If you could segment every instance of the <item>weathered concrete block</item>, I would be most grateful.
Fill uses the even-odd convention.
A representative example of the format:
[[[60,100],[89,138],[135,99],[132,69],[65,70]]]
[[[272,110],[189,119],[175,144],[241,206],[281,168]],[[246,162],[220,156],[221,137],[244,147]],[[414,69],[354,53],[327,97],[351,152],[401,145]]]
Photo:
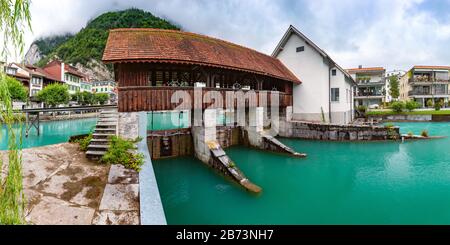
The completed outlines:
[[[205,128],[212,127],[216,127],[217,119],[217,110],[215,109],[206,109],[204,112],[204,124]]]
[[[136,139],[139,135],[138,128],[139,130],[139,119],[138,117],[139,113],[137,112],[121,112],[119,113],[118,126],[118,132],[119,136],[120,136],[127,139]]]

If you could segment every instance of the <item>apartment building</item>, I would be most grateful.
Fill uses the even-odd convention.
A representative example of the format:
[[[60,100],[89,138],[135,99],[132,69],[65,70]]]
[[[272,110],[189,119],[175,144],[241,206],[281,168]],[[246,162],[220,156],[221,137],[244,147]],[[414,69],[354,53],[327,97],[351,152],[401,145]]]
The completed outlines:
[[[110,99],[110,103],[112,103],[116,101],[117,99],[117,91],[116,82],[112,81],[96,81],[92,82],[92,91],[95,93],[106,93],[108,94]]]
[[[385,68],[381,67],[364,67],[360,66],[357,68],[347,69],[348,72],[357,83],[357,88],[354,97],[356,106],[379,107],[385,102],[386,102],[388,97],[387,93],[388,89],[386,79],[386,72]]]
[[[30,65],[25,65],[17,63],[11,63],[5,67],[5,73],[10,76],[13,77],[19,81],[28,89],[29,93],[29,97],[33,97],[47,85],[51,83],[58,82],[62,82],[57,78],[44,70],[44,69]]]
[[[421,107],[427,107],[437,102],[441,103],[447,108],[450,96],[449,89],[449,76],[450,66],[413,66],[407,73],[400,78],[400,99],[404,101],[411,100],[418,102]]]
[[[50,74],[59,79],[68,85],[70,95],[78,92],[87,91],[92,92],[92,86],[87,75],[82,73],[76,68],[68,64],[66,64],[58,60],[54,60],[47,64],[43,69]]]

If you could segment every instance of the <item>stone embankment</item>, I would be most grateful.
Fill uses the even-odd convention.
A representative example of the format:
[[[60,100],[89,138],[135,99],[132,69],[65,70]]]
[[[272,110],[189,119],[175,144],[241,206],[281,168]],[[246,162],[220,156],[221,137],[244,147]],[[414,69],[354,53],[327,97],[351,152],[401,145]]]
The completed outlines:
[[[372,126],[360,125],[345,125],[327,124],[307,122],[297,121],[291,121],[281,120],[279,136],[284,137],[317,140],[344,141],[363,141],[386,140],[396,140],[400,139],[399,127]]]

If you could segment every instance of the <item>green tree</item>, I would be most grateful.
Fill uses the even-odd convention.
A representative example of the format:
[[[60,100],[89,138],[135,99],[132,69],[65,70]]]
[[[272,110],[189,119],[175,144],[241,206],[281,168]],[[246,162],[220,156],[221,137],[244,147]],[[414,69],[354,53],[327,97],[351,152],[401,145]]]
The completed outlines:
[[[55,107],[58,105],[62,104],[66,104],[69,102],[70,96],[69,91],[67,86],[62,84],[56,83],[47,86],[38,93],[37,96],[38,99],[43,102],[47,105],[51,107]]]
[[[96,101],[95,98],[94,94],[86,91],[84,91],[80,94],[82,94],[82,103],[80,104],[85,105],[91,105],[95,104]]]
[[[394,100],[398,99],[399,95],[399,84],[398,77],[394,75],[392,77],[391,75],[389,79],[390,87],[390,94]]]
[[[104,105],[109,99],[109,95],[106,93],[96,93],[95,95],[95,99],[100,105]]]
[[[85,28],[81,29],[75,36],[67,35],[41,39],[35,42],[43,53],[42,54],[46,57],[38,62],[37,66],[43,66],[56,56],[68,63],[88,65],[88,62],[92,59],[101,62],[101,60],[108,36],[109,30],[115,28],[147,28],[168,29],[179,30],[180,28],[175,25],[148,12],[137,9],[130,9],[121,11],[105,13],[88,22]]]
[[[9,92],[10,92],[11,100],[16,101],[20,101],[24,102],[27,101],[28,97],[28,90],[24,87],[22,83],[14,78],[7,76],[5,78]]]
[[[21,142],[22,136],[22,123],[20,120],[14,130],[13,125],[16,121],[16,117],[12,107],[12,93],[8,85],[8,79],[3,70],[0,70],[0,109],[1,124],[6,124],[6,132],[8,136],[8,168],[5,175],[0,175],[0,224],[21,224],[25,223],[24,218],[25,201],[24,201],[22,173],[22,146]],[[24,31],[30,28],[31,24],[30,9],[30,0],[0,0],[0,34],[2,37],[3,45],[1,49],[2,60],[6,60],[10,47],[14,48],[15,52],[22,56],[24,45]],[[0,158],[0,169],[2,169],[2,158]]]
[[[70,101],[74,101],[78,103],[79,104],[81,104],[82,100],[82,96],[81,92],[77,91],[77,92],[74,93],[76,94],[72,94],[71,97]]]

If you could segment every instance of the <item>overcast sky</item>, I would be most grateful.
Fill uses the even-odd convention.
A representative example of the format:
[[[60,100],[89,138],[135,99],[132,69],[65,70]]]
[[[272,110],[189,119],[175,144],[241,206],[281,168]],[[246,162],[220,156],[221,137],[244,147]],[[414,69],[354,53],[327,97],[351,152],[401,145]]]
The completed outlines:
[[[32,0],[31,10],[32,14],[33,33],[26,36],[27,46],[37,37],[68,32],[77,32],[91,19],[106,11],[121,10],[132,7],[140,8],[178,24],[184,30],[203,34],[223,39],[270,54],[291,23],[328,53],[337,63],[346,68],[354,67],[360,64],[366,66],[385,66],[388,70],[399,69],[407,69],[416,64],[439,65],[450,65],[450,4],[450,0],[376,0],[370,1],[350,0],[208,0],[47,0]]]

